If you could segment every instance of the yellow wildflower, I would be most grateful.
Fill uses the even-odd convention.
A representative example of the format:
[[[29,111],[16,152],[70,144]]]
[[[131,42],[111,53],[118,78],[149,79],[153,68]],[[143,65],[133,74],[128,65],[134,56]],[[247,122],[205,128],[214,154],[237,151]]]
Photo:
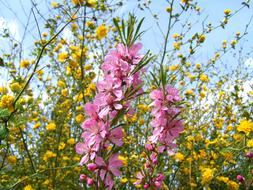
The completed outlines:
[[[227,16],[231,14],[231,10],[227,9],[225,9],[224,12],[225,15]]]
[[[47,150],[45,154],[43,156],[43,160],[46,161],[47,161],[51,158],[57,157],[56,156],[56,154],[49,150]]]
[[[247,143],[247,147],[252,148],[253,148],[253,140],[248,140]]]
[[[248,135],[252,130],[253,132],[253,122],[249,121],[244,119],[245,120],[242,120],[237,128],[237,131],[242,132],[243,132]]]
[[[206,168],[202,169],[202,177],[201,182],[202,184],[206,184],[210,182],[213,178],[213,173],[215,172],[211,169],[209,168]]]
[[[71,145],[73,145],[75,143],[75,139],[73,138],[71,138],[67,140],[67,143]]]
[[[50,123],[46,126],[46,129],[49,131],[54,131],[56,128],[56,124],[52,122]]]
[[[28,60],[22,60],[20,63],[20,67],[23,68],[28,68],[30,65],[30,61]]]
[[[228,186],[230,190],[238,190],[239,188],[239,184],[233,181],[229,181],[227,184],[227,186]]]
[[[12,164],[16,164],[17,160],[16,156],[15,155],[11,155],[7,157],[8,162]]]
[[[128,180],[127,178],[121,178],[120,182],[123,184],[124,184],[129,181]]]
[[[14,101],[14,97],[10,95],[3,95],[1,99],[0,106],[2,108],[8,108],[8,109],[11,113],[14,109],[13,105]]]
[[[59,54],[58,57],[58,61],[62,63],[65,62],[65,61],[69,56],[67,52],[63,52]]]
[[[25,186],[23,190],[33,190],[32,186],[30,185],[26,185],[28,186]]]
[[[200,77],[199,77],[202,82],[208,82],[209,80],[208,76],[204,74],[201,74]]]
[[[84,116],[82,114],[78,114],[75,119],[77,123],[80,123],[84,121]]]
[[[179,152],[175,154],[174,157],[177,162],[182,162],[184,159],[185,158],[183,154]]]
[[[63,150],[65,147],[65,143],[64,142],[60,142],[59,147],[58,145],[58,150]]]
[[[106,38],[106,36],[108,32],[108,31],[105,25],[103,24],[99,26],[98,27],[96,30],[96,36],[98,40],[100,40],[104,38],[105,36]]]

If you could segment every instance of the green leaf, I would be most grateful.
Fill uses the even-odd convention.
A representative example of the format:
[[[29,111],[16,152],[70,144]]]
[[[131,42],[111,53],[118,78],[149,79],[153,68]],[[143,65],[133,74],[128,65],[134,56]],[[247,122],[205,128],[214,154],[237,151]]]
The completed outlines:
[[[0,125],[0,141],[3,140],[8,136],[9,132],[8,128],[4,127],[4,125]]]

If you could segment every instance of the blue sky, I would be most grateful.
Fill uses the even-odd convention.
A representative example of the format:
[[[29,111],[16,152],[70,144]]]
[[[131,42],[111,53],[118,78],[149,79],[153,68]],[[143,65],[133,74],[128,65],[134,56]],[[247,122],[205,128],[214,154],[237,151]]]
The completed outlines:
[[[5,21],[16,39],[20,41],[22,38],[24,32],[24,28],[27,22],[29,20],[28,28],[24,42],[24,48],[28,50],[33,47],[33,41],[39,39],[33,16],[29,19],[30,8],[32,7],[32,1],[28,0],[14,0],[8,1],[4,0],[0,0],[0,29]],[[246,7],[230,20],[228,26],[224,29],[219,29],[208,35],[206,41],[198,54],[198,60],[197,61],[204,62],[213,55],[213,52],[219,47],[220,47],[223,40],[231,41],[237,31],[244,32],[245,27],[253,13],[253,8],[248,9]],[[162,47],[164,43],[164,40],[151,15],[148,11],[140,11],[137,7],[138,0],[125,0],[125,4],[123,8],[119,10],[116,14],[120,16],[126,16],[130,12],[134,12],[138,18],[146,17],[145,18],[143,29],[147,30],[143,36],[142,41],[146,50],[150,49],[156,54]],[[202,11],[202,15],[197,17],[196,13],[192,15],[190,20],[194,22],[203,20],[207,15],[208,17],[206,23],[210,22],[216,25],[224,18],[224,9],[231,9],[233,12],[241,6],[241,0],[198,0]],[[151,4],[152,12],[158,15],[161,28],[165,34],[168,22],[168,13],[164,10],[168,5],[166,0],[153,0]],[[245,54],[252,51],[253,40],[251,37],[253,33],[253,22],[248,29],[248,36],[240,42],[240,47],[243,44]],[[32,0],[36,2],[40,11],[45,18],[48,18],[50,14],[50,0]],[[201,23],[197,23],[193,29],[194,32],[201,32]],[[172,33],[177,32],[181,28],[177,24]],[[8,48],[5,41],[1,41],[2,47]],[[44,23],[43,18],[37,15],[40,23]],[[168,48],[171,48],[171,42],[173,42],[170,36]],[[224,57],[225,60],[231,61],[230,57]],[[187,17],[184,17],[183,21]]]

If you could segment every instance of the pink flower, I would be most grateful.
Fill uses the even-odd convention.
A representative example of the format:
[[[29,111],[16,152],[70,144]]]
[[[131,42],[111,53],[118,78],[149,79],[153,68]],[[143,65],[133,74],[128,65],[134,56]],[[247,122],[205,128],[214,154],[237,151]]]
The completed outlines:
[[[242,175],[237,175],[236,179],[237,177],[237,179],[240,183],[244,183],[245,179]]]
[[[177,89],[170,86],[168,86],[166,87],[167,95],[166,97],[167,101],[172,102],[177,102],[181,100],[180,96],[179,95],[179,91]]]
[[[137,172],[136,175],[137,179],[133,184],[136,186],[142,183],[143,179],[144,179],[144,175],[140,172]]]
[[[93,119],[87,119],[89,120],[85,120],[82,126],[82,127],[84,130],[83,134],[82,132],[82,137],[85,141],[89,147],[93,147],[98,150],[101,142],[105,137],[107,135],[109,126],[101,121],[97,121]]]
[[[90,163],[87,165],[87,169],[90,171],[95,171],[97,169],[97,165],[94,163]]]
[[[96,154],[96,152],[94,148],[92,147],[88,147],[86,143],[82,143],[80,142],[76,144],[75,149],[76,147],[76,151],[78,154],[82,154],[86,153],[85,154],[82,158],[80,162],[81,167],[82,166],[90,160],[88,159],[93,160],[95,158]]]
[[[99,169],[100,176],[101,180],[103,180],[105,184],[108,189],[112,189],[112,188],[114,184],[113,178],[112,174],[113,175],[117,177],[120,176],[120,172],[119,168],[122,167],[123,164],[121,160],[118,159],[118,154],[113,154],[115,155],[111,155],[107,163],[100,157],[96,157],[95,161]]]
[[[138,64],[140,60],[141,60],[143,56],[138,55],[139,50],[142,48],[142,44],[140,43],[138,43],[133,45],[129,48],[127,47],[122,44],[118,44],[117,49],[115,53],[116,56],[131,64]]]
[[[108,140],[113,143],[117,145],[118,146],[122,146],[123,144],[123,138],[124,134],[122,129],[121,127],[117,127],[117,128],[111,130],[108,137]]]
[[[99,118],[98,115],[99,107],[97,105],[90,103],[86,103],[84,107],[86,114],[90,117],[96,120],[100,119]]]

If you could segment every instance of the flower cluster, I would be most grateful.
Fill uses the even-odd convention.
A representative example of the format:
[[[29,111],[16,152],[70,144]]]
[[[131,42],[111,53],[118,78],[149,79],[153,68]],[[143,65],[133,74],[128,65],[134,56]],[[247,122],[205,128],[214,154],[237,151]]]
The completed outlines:
[[[106,155],[106,150],[110,149],[110,145],[121,147],[123,144],[123,139],[124,133],[122,127],[120,126],[113,127],[113,121],[120,112],[125,111],[129,114],[132,109],[130,107],[130,100],[143,90],[141,88],[135,89],[141,84],[140,71],[136,72],[133,75],[131,72],[143,57],[137,53],[142,48],[142,45],[138,43],[133,45],[129,48],[120,43],[115,50],[110,52],[106,57],[104,62],[101,66],[104,76],[103,80],[99,81],[97,84],[97,88],[98,92],[95,97],[93,103],[86,103],[84,108],[88,118],[82,123],[83,132],[81,136],[84,142],[80,142],[76,144],[76,152],[79,154],[84,154],[80,162],[81,167],[86,163],[87,169],[98,174],[106,187],[110,189],[113,187],[114,183],[112,176],[119,176],[120,174],[119,168],[123,165],[122,161],[118,158],[118,154],[114,154]],[[127,97],[127,92],[133,91],[137,93],[130,97]],[[107,161],[102,158],[107,157]]]
[[[153,143],[155,143],[159,142],[163,146],[159,148],[165,149],[170,148],[168,149],[175,148],[175,144],[173,144],[174,139],[178,137],[179,133],[183,131],[183,128],[182,121],[176,118],[180,113],[180,108],[176,106],[175,105],[181,100],[179,95],[179,91],[171,86],[167,86],[165,91],[161,90],[156,90],[152,91],[151,96],[153,100],[152,104],[153,108],[152,110],[152,114],[154,118],[151,123],[154,129],[152,136],[149,137],[149,141]]]
[[[166,151],[170,154],[172,150],[176,146],[173,142],[179,135],[179,133],[183,131],[183,125],[181,120],[177,119],[177,117],[180,113],[180,107],[175,105],[181,100],[179,95],[179,91],[171,86],[167,86],[165,90],[159,89],[153,90],[151,93],[151,99],[154,101],[150,104],[153,108],[151,113],[154,118],[151,123],[154,129],[152,135],[148,139],[149,142],[146,143],[145,147],[147,151],[145,165],[145,171],[137,172],[137,178],[138,178],[134,184],[137,186],[143,183],[143,188],[146,189],[152,187],[152,189],[158,189],[162,187],[163,181],[166,177],[161,173],[156,173],[155,171],[158,164],[158,158],[162,153]]]

